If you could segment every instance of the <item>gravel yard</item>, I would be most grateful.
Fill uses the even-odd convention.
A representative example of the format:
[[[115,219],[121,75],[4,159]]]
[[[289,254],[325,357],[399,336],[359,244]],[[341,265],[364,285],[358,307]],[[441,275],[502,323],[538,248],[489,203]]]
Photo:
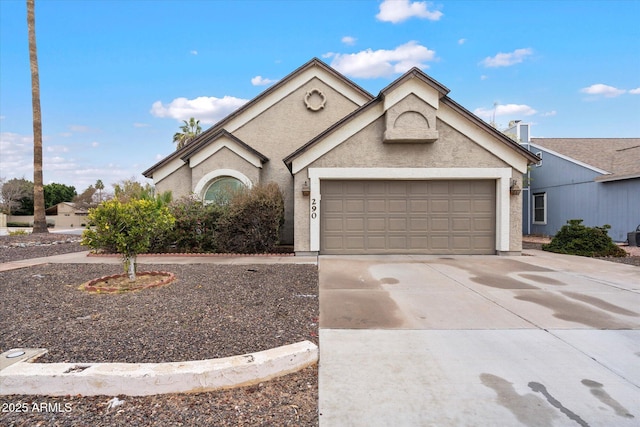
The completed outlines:
[[[37,362],[159,362],[215,358],[258,351],[304,340],[317,341],[318,294],[316,265],[144,265],[139,268],[174,272],[178,280],[166,286],[132,293],[105,295],[88,294],[77,289],[80,284],[94,278],[121,272],[121,266],[100,264],[51,264],[0,272],[0,352],[15,347],[46,347],[50,352]],[[125,403],[110,410],[107,403],[113,396],[81,397],[1,396],[0,425],[16,426],[85,425],[105,426],[120,425],[317,425],[317,370],[315,366],[297,373],[250,387],[216,392],[135,397],[119,396]],[[2,261],[32,258],[84,249],[74,242],[45,246],[6,247],[27,236],[0,237]],[[18,404],[29,409],[27,413],[7,411]],[[34,409],[48,403],[50,411],[39,412]]]
[[[121,273],[120,265],[90,264],[49,264],[0,273],[0,352],[15,347],[44,347],[50,350],[39,362],[156,362],[213,358],[258,351],[307,339],[317,343],[318,292],[316,267],[307,265],[142,265],[139,269],[172,271],[178,280],[166,286],[127,294],[101,295],[87,294],[76,289],[81,283],[105,275]],[[317,365],[296,373],[250,387],[206,393],[160,395],[144,397],[119,396],[122,405],[110,409],[109,403],[114,396],[79,397],[0,396],[0,426],[157,426],[180,425],[190,426],[287,425],[318,425],[317,401],[318,397]],[[12,261],[86,250],[75,235],[47,234],[35,236],[0,236],[0,262]],[[632,256],[610,260],[640,266],[640,248],[624,247]],[[542,241],[526,237],[523,244],[524,248],[539,249]]]
[[[24,259],[44,257],[49,256],[67,253],[84,251],[89,250],[85,247],[80,245],[81,236],[77,235],[46,233],[37,235],[37,237],[30,235],[0,236],[0,263]]]

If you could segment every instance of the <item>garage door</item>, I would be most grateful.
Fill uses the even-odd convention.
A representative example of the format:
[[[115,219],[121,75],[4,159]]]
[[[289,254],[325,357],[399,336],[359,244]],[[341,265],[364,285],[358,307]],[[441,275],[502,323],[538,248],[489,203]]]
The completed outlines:
[[[321,254],[379,254],[388,253],[453,254],[495,254],[495,181],[489,180],[411,181],[340,181],[322,180],[321,185]]]

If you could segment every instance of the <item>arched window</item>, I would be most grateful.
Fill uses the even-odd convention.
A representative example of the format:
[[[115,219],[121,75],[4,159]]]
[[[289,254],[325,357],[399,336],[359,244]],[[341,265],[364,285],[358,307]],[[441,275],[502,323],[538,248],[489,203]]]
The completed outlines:
[[[246,187],[239,179],[229,176],[222,176],[215,179],[208,187],[204,194],[203,200],[205,204],[213,203],[222,205],[227,204],[232,196],[237,192],[242,190]]]

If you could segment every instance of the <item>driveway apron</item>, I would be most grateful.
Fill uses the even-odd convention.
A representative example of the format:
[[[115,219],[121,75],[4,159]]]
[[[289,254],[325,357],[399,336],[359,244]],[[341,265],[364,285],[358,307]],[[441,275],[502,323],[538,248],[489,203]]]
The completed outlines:
[[[513,257],[481,256],[321,256],[319,260],[320,314],[319,418],[321,426],[520,426],[640,426],[640,271],[637,267],[583,258],[528,251],[529,256]]]

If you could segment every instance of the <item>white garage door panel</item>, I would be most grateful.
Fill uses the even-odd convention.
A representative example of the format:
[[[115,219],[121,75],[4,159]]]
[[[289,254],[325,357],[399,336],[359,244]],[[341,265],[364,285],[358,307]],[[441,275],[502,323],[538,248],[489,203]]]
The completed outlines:
[[[409,253],[440,254],[495,254],[495,180],[411,181],[384,181],[380,180],[360,181],[342,181],[322,180],[321,185],[321,254]]]

